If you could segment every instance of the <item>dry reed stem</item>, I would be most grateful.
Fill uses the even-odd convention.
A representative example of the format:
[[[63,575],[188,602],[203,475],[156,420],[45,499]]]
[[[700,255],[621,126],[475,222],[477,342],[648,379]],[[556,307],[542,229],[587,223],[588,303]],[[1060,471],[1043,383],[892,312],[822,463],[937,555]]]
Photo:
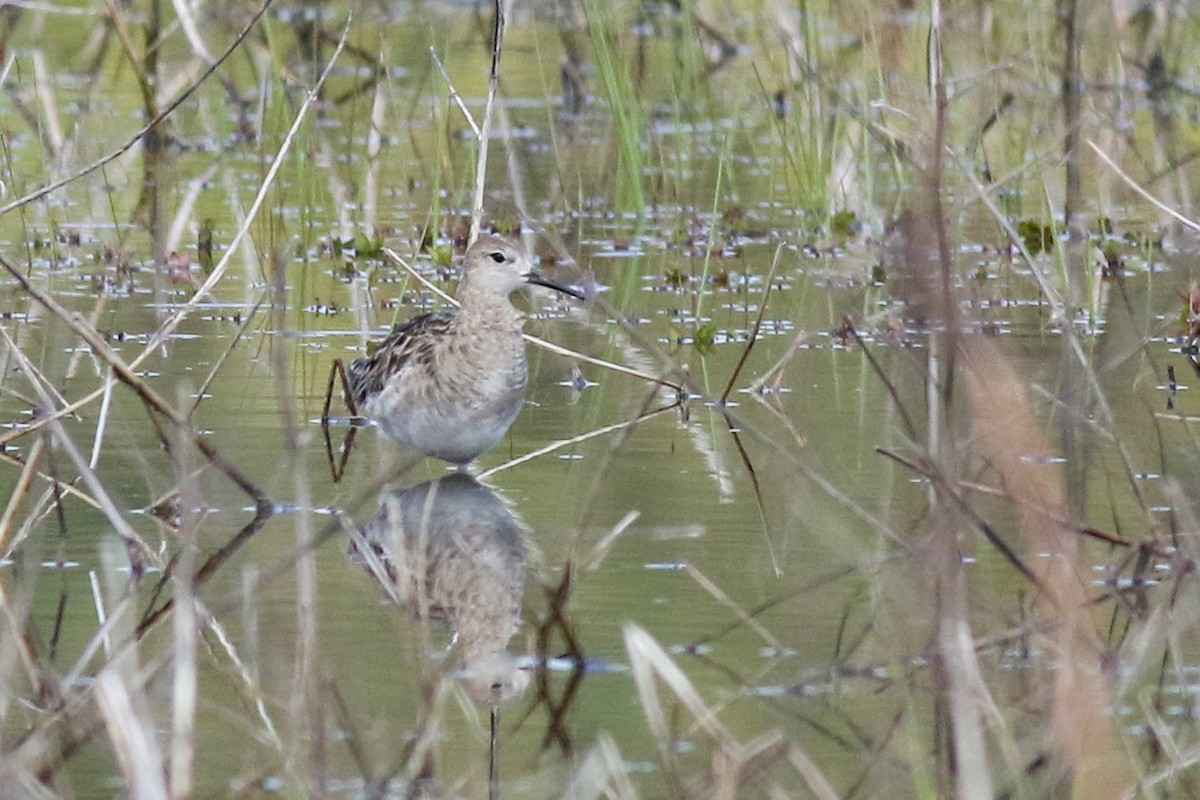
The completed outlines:
[[[157,44],[158,24],[160,20],[158,0],[151,2],[147,21],[143,23],[145,38],[145,51],[140,59],[133,38],[112,0],[104,0],[109,12],[108,19],[111,26],[124,50],[127,62],[133,73],[142,96],[143,110],[150,119],[160,117],[159,105],[155,87],[159,78],[157,67],[158,52],[156,48]],[[143,142],[143,148],[150,148],[149,142]]]
[[[265,292],[249,310],[226,348],[220,355],[214,363],[208,374],[197,389],[195,398],[187,412],[188,419],[190,419],[208,392],[209,388],[226,362],[243,338],[255,318],[265,299]]]
[[[1010,215],[1001,209],[989,192],[972,170],[968,169],[964,171],[977,195],[991,214],[996,223],[1004,230],[1011,243],[1018,251],[1034,276],[1040,291],[1052,308],[1049,322],[1052,326],[1066,328],[1069,321],[1065,304],[1062,294],[1045,271],[1040,261],[1030,253],[1024,242],[1024,238],[1017,232]]]
[[[114,641],[114,632],[127,629],[125,618],[130,612],[136,609],[137,599],[132,593],[121,596],[115,605],[105,606],[103,593],[98,574],[93,580],[92,593],[99,627],[81,650],[80,655],[65,675],[62,681],[63,686],[72,686],[81,682],[87,673],[93,658],[102,649],[108,661],[112,661],[118,655],[118,648],[128,645],[128,641],[124,640]]]
[[[579,569],[587,571],[593,571],[599,568],[616,540],[640,517],[641,511],[631,510],[624,515],[593,547],[588,554],[579,559]]]
[[[109,523],[127,546],[136,546],[137,556],[131,551],[129,554],[130,560],[135,562],[139,559],[160,568],[164,566],[158,554],[141,536],[124,517],[97,474],[88,464],[73,441],[59,422],[55,419],[50,426],[50,431],[78,470],[84,482],[92,493]]]
[[[975,338],[963,342],[968,363],[966,382],[973,409],[978,445],[1000,477],[1009,496],[1014,499],[1020,532],[1029,552],[1049,554],[1033,562],[1049,602],[1040,605],[1040,614],[1052,622],[1053,661],[1051,726],[1052,742],[1067,768],[1073,772],[1073,798],[1121,797],[1136,781],[1110,710],[1111,698],[1101,659],[1103,647],[1091,618],[1086,578],[1078,564],[1078,539],[1073,528],[1053,521],[1067,518],[1066,499],[1060,468],[1043,457],[1051,453],[1030,406],[1023,380],[1000,351],[985,339]]]
[[[188,42],[194,53],[204,62],[211,65],[215,61],[200,33],[196,18],[191,5],[185,0],[172,0],[172,4],[176,12],[177,18]]]
[[[810,790],[820,800],[837,800],[839,796],[828,779],[808,754],[795,743],[795,741],[788,744],[787,757],[792,766],[804,779]]]
[[[771,731],[733,752],[722,748],[715,751],[712,757],[712,773],[700,777],[695,795],[703,800],[735,800],[744,785],[759,778],[786,754],[787,744],[780,731]]]
[[[162,772],[162,756],[157,744],[153,723],[136,702],[130,687],[119,673],[111,669],[104,669],[96,678],[94,689],[98,705],[113,744],[113,749],[124,776],[124,785],[129,792],[131,800],[168,800],[170,796]]]
[[[665,762],[670,763],[669,744],[672,738],[668,717],[659,696],[654,680],[655,676],[661,679],[691,713],[700,727],[718,742],[725,743],[736,741],[695,689],[690,680],[655,639],[644,628],[628,622],[623,628],[623,633],[631,671],[641,706],[651,732],[656,738]]]
[[[103,386],[77,400],[69,402],[45,416],[35,419],[25,427],[15,429],[0,435],[0,447],[22,437],[35,433],[48,424],[51,419],[59,419],[66,416],[74,416],[77,412],[103,397],[106,390]]]
[[[792,418],[779,402],[772,402],[768,399],[768,395],[752,388],[749,392],[749,396],[762,407],[790,434],[797,449],[807,448],[807,440],[796,425]],[[770,397],[776,397],[773,391]]]
[[[76,375],[80,364],[85,358],[89,358],[96,363],[96,357],[83,348],[73,348],[64,373],[64,380],[71,381]],[[102,293],[95,298],[95,302],[86,319],[87,325],[93,328],[97,328],[97,323],[107,304],[108,296]],[[99,396],[101,390],[96,390],[93,396]]]
[[[373,91],[366,145],[366,157],[367,167],[363,182],[361,206],[362,210],[362,220],[366,235],[372,239],[376,236],[379,202],[379,178],[378,171],[381,161],[380,156],[383,149],[383,131],[388,129],[387,95],[382,84],[377,83]]]
[[[114,645],[108,661],[98,669],[93,687],[97,710],[108,731],[115,755],[122,768],[131,798],[169,798],[164,769],[166,763],[157,735],[159,723],[152,711],[153,707],[147,692],[151,676],[159,674],[166,660],[159,658],[157,667],[151,669],[142,664],[143,655],[135,640],[131,615],[112,613],[109,617]],[[107,599],[119,606],[134,597],[133,586],[122,574],[121,567],[126,554],[109,540],[100,548],[101,574]]]
[[[96,334],[93,328],[81,322],[76,315],[71,315],[61,308],[56,308],[51,299],[26,283],[26,288],[53,313],[68,324],[104,358],[124,382],[128,383],[137,391],[149,408],[170,418],[177,426],[181,434],[187,430],[186,418],[176,412],[133,375],[114,353],[107,351],[107,345]],[[47,423],[52,434],[57,437],[97,496],[99,504],[115,527],[127,541],[137,541],[142,557],[152,563],[157,563],[157,556],[124,521],[112,500],[108,497],[87,463],[58,423],[56,416]],[[190,780],[185,773],[190,772],[190,757],[176,745],[173,763],[181,765],[173,774],[173,784],[183,784],[182,794],[186,794]],[[110,613],[86,651],[92,653],[101,642],[107,646],[111,630],[125,615],[121,613]],[[247,482],[238,480],[238,473],[228,464],[222,468],[241,486],[258,499],[261,511],[265,498]],[[195,437],[193,441],[209,460],[221,467],[221,463],[215,452],[201,437]],[[177,623],[190,629],[194,628],[194,617],[186,612]],[[190,748],[193,738],[186,729],[175,741],[183,741],[186,748]],[[185,708],[193,703],[176,703],[176,711],[187,717],[191,717]],[[251,695],[261,713],[262,705],[261,696],[252,687]],[[125,729],[113,730],[110,714],[110,727],[114,737],[129,735]],[[74,671],[78,676],[88,659],[84,657]],[[274,734],[273,727],[264,716],[269,733]],[[184,679],[184,689],[195,682]],[[42,391],[43,402],[50,403],[48,396]],[[114,696],[114,702],[121,703],[121,697]],[[210,618],[207,623],[215,626],[215,621]],[[124,604],[118,608],[127,609],[130,605]],[[189,662],[195,657],[184,655]],[[37,753],[39,749],[36,745],[32,753]],[[34,755],[39,760],[44,756]],[[231,651],[231,657],[237,655]]]
[[[750,392],[755,395],[760,394],[767,385],[768,381],[772,381],[772,389],[781,385],[783,369],[790,363],[807,337],[807,333],[803,331],[797,331],[788,347],[776,362],[751,383],[749,387]]]
[[[645,718],[659,748],[663,772],[668,781],[675,781],[672,744],[675,740],[668,722],[668,715],[660,698],[655,681],[656,676],[694,717],[696,727],[703,729],[713,740],[712,770],[690,793],[681,786],[676,787],[675,793],[717,800],[735,799],[746,784],[759,778],[771,767],[786,755],[814,793],[823,800],[837,796],[828,780],[797,745],[787,742],[779,731],[769,731],[750,743],[741,743],[717,718],[718,709],[705,703],[686,675],[654,639],[643,628],[628,623],[623,630],[633,680]],[[591,790],[607,777],[603,771],[589,777]]]
[[[88,574],[93,603],[97,620],[102,629],[105,629],[109,615],[104,603],[104,599],[97,570],[92,569]],[[106,658],[111,658],[112,641],[107,633],[100,638],[103,646]]]
[[[781,643],[749,613],[736,603],[711,580],[691,564],[686,564],[685,568],[688,575],[716,600],[722,605],[734,612],[740,623],[747,625],[777,652],[782,652],[784,649]]]
[[[115,383],[112,379],[112,371],[110,367],[106,372],[103,382],[104,393],[102,397],[96,421],[96,431],[93,439],[92,448],[88,465],[94,469],[98,464],[103,447],[107,424],[110,415],[113,390]]]
[[[96,510],[100,510],[100,503],[93,498],[70,484],[60,482],[51,469],[50,473],[38,472],[38,477],[50,484],[38,498],[23,520],[15,535],[11,539],[6,548],[0,551],[4,557],[10,556],[15,550],[48,515],[56,511],[55,505],[59,505],[66,495],[70,495]],[[8,455],[0,455],[0,462],[21,465],[20,461]]]
[[[44,675],[39,663],[38,656],[27,636],[26,620],[29,613],[28,600],[18,604],[10,593],[4,581],[0,580],[0,613],[3,617],[3,628],[0,629],[5,635],[0,636],[0,662],[4,667],[3,677],[7,682],[10,665],[10,648],[24,672],[24,677],[35,692],[42,693],[51,698],[56,698],[58,694],[58,687]],[[5,692],[1,706],[6,712],[10,699]],[[7,718],[6,713],[0,719]]]
[[[481,131],[475,120],[455,86],[439,57],[437,56],[435,48],[431,45],[429,49],[430,56],[446,83],[451,98],[460,110],[477,140],[481,139],[482,135]]]
[[[993,711],[993,720],[1001,716],[989,691],[978,661],[969,620],[968,586],[954,531],[954,513],[942,514],[935,526],[937,530],[933,539],[930,581],[935,588],[936,616],[936,650],[938,658],[934,666],[935,681],[939,684],[939,700],[945,703],[950,728],[952,763],[956,797],[966,800],[992,800],[994,789],[984,727],[987,711]]]
[[[317,666],[319,655],[319,632],[317,622],[317,568],[315,560],[315,535],[312,522],[312,503],[307,466],[307,437],[302,437],[296,425],[298,414],[289,376],[287,353],[287,291],[286,268],[291,256],[291,246],[275,253],[271,259],[272,329],[278,333],[278,343],[272,350],[271,356],[279,418],[281,422],[285,449],[289,459],[294,500],[298,510],[295,527],[295,651],[290,710],[294,729],[300,734],[295,751],[288,755],[296,761],[294,771],[304,776],[308,790],[323,790],[325,783],[326,721],[323,712],[321,681]],[[341,36],[343,44],[349,29],[349,23]]]
[[[425,716],[413,740],[404,765],[400,774],[406,785],[413,785],[426,770],[433,751],[438,742],[444,735],[443,717],[447,696],[458,683],[447,677],[435,677],[432,691],[422,693],[428,695],[427,707],[423,709]]]
[[[645,412],[640,412],[633,418],[603,426],[569,438],[557,440],[542,447],[480,472],[476,477],[481,480],[553,452],[610,433],[631,430],[644,421],[673,411],[678,405],[673,405]]]
[[[99,731],[89,693],[68,693],[28,736],[0,762],[0,781],[26,770],[43,775]],[[138,605],[137,595],[113,588],[121,598],[111,609],[103,609],[102,600],[97,600],[98,613],[104,616],[103,623],[85,647],[74,665],[59,682],[62,687],[77,687],[102,644],[110,662],[100,673],[118,669],[127,694],[136,698],[143,695],[154,678],[163,674],[174,657],[173,648],[169,646],[150,664],[132,674],[123,673],[129,663],[136,660],[137,639],[129,618]],[[223,627],[197,599],[196,615],[218,640],[244,683],[244,690],[263,724],[264,735],[260,739],[281,751],[281,742],[267,711],[262,693],[239,657]],[[115,630],[117,643],[110,643]],[[149,719],[149,712],[142,711],[144,718]]]
[[[195,206],[202,192],[218,171],[219,162],[215,161],[198,176],[187,181],[187,188],[177,206],[174,217],[166,235],[164,246],[164,250],[169,253],[180,248],[184,231],[189,222],[193,222]]]
[[[1134,180],[1094,142],[1088,138],[1087,143],[1106,165],[1111,169],[1131,188],[1161,211],[1167,214],[1188,228],[1194,231],[1200,231],[1200,223],[1190,219],[1156,197]]]
[[[198,556],[197,538],[202,520],[200,510],[202,506],[197,480],[197,453],[185,433],[179,430],[172,447],[175,458],[176,480],[179,491],[182,522],[178,531],[179,545],[172,570],[172,588],[175,611],[172,622],[173,644],[169,778],[172,797],[183,798],[191,796],[194,785],[195,737],[195,720],[199,686],[196,661],[198,632],[195,574]],[[185,403],[188,397],[180,386],[180,404]]]
[[[59,104],[53,93],[55,83],[46,62],[44,52],[41,48],[32,50],[30,56],[34,69],[35,84],[42,108],[38,127],[44,142],[51,152],[54,161],[58,161],[62,156],[65,143],[65,139],[58,113]]]
[[[523,225],[524,237],[527,247],[532,239],[534,218],[529,211],[524,185],[524,179],[518,155],[520,151],[512,139],[514,131],[506,105],[500,104],[496,110],[505,147],[508,188],[512,194],[513,201]]]
[[[467,244],[472,245],[481,232],[489,147],[494,114],[494,109],[498,87],[503,40],[506,23],[506,3],[512,0],[494,0],[493,7],[494,12],[491,51],[491,61],[484,114],[479,133],[474,193],[470,231]]]
[[[338,46],[314,87],[308,94],[272,163],[244,223],[239,229],[226,253],[204,284],[189,301],[162,324],[139,356],[126,365],[89,326],[79,325],[76,317],[61,307],[47,294],[38,289],[17,269],[5,259],[0,258],[0,263],[46,308],[68,324],[117,371],[119,377],[138,392],[148,404],[165,414],[177,425],[184,425],[181,417],[155,396],[132,371],[154,352],[197,305],[223,275],[229,260],[254,219],[302,121],[337,59],[349,30],[349,19]],[[261,500],[262,493],[228,464],[217,461],[215,449],[198,438],[198,444],[207,457],[248,493]],[[223,61],[243,38],[273,0],[267,0],[256,15],[218,62]],[[73,176],[72,180],[83,176],[131,147],[135,140],[114,155]],[[64,185],[67,181],[54,184],[21,200],[28,202]],[[144,134],[185,98],[186,94],[172,104],[138,135]],[[18,206],[22,201],[0,208],[0,216]],[[88,402],[102,395],[103,389],[89,395]],[[201,77],[200,82],[210,75],[215,66]]]
[[[53,409],[62,407],[68,404],[65,398],[39,368],[24,353],[11,338],[6,327],[0,325],[0,334],[7,346],[7,351],[17,359],[19,367],[39,396],[43,407],[46,413],[51,413]]]
[[[17,513],[29,489],[34,477],[39,474],[37,468],[44,446],[44,438],[39,436],[35,439],[23,465],[16,484],[12,490],[4,511],[0,518],[0,552],[4,551],[7,539]]]
[[[763,297],[759,305],[759,309],[745,345],[731,373],[725,388],[719,399],[720,406],[726,405],[729,396],[748,358],[750,352],[757,341],[772,289],[772,282],[776,272],[785,243],[781,241],[777,246],[767,275],[764,281]]]
[[[636,800],[638,796],[630,778],[626,763],[610,733],[604,732],[599,735],[597,740],[576,768],[562,796],[562,800],[596,800],[603,797],[619,800]]]
[[[403,607],[407,599],[407,592],[393,580],[376,549],[364,536],[361,528],[348,518],[339,515],[339,519],[357,558],[361,558],[366,569],[387,596],[388,600],[398,607]]]
[[[198,605],[198,610],[203,618],[205,626],[215,637],[236,671],[242,683],[246,696],[250,700],[261,723],[264,735],[261,739],[282,754],[283,742],[267,707],[267,701],[258,681],[239,654],[228,633],[211,612]]]

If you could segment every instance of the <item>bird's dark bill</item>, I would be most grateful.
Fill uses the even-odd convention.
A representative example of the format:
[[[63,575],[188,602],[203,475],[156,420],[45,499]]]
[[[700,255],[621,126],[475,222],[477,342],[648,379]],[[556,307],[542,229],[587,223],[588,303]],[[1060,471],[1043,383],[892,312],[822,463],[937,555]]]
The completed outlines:
[[[578,289],[561,284],[547,277],[536,271],[530,271],[525,277],[528,283],[539,285],[552,289],[561,293],[569,295],[581,300],[586,300],[585,294]]]

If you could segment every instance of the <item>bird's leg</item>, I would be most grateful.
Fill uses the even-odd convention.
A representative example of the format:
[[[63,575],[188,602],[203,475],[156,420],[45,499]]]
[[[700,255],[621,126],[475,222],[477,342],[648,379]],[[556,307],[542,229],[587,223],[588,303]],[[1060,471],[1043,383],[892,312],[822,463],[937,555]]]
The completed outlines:
[[[340,358],[334,358],[330,371],[321,419],[322,425],[328,425],[334,387],[336,378],[340,376],[344,402],[351,415],[358,417],[358,411],[356,403],[350,390],[348,380],[343,362]]]
[[[352,416],[358,417],[357,407],[349,388],[345,369],[341,358],[335,358],[331,366],[323,408],[321,422],[328,461],[334,483],[339,483],[344,473],[357,429],[352,426],[342,442],[340,458],[336,464],[329,429],[329,423],[335,380],[340,375],[345,403]]]

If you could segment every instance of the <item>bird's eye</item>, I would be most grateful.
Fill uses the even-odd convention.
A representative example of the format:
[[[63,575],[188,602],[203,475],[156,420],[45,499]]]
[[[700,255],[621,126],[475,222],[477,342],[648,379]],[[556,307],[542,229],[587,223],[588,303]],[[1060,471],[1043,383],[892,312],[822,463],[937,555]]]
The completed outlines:
[[[497,263],[505,263],[506,258],[503,252],[495,251],[489,254],[489,255],[492,260]]]

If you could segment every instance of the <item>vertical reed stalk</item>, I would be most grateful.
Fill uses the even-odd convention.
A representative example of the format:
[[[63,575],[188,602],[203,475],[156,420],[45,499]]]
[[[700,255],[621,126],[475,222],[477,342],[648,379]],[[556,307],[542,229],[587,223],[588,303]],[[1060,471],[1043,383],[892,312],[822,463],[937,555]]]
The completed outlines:
[[[503,39],[506,22],[505,4],[511,0],[494,0],[493,7],[494,14],[491,47],[491,59],[488,83],[488,89],[484,115],[479,131],[474,194],[470,232],[468,238],[468,246],[474,242],[481,232],[489,147],[494,114],[494,108],[499,81]]]

